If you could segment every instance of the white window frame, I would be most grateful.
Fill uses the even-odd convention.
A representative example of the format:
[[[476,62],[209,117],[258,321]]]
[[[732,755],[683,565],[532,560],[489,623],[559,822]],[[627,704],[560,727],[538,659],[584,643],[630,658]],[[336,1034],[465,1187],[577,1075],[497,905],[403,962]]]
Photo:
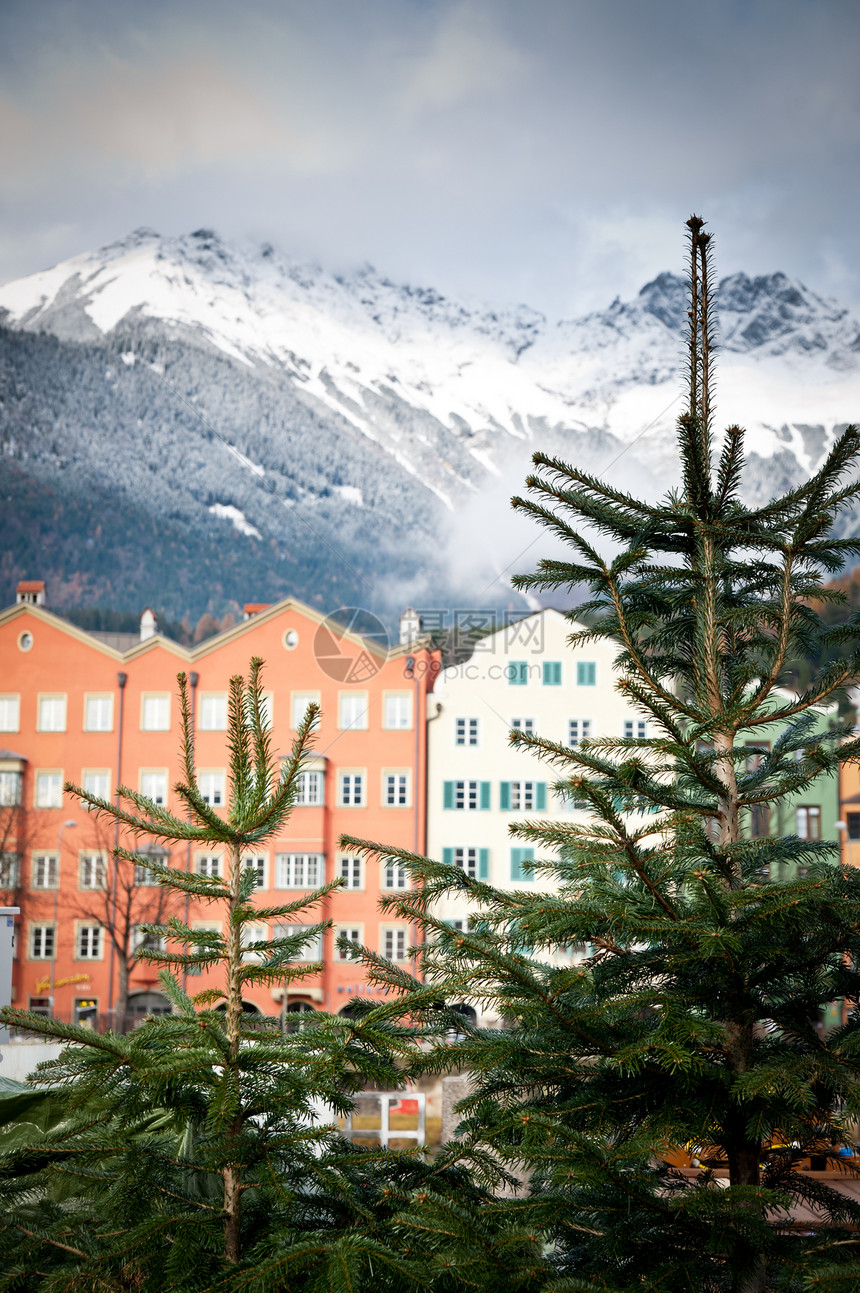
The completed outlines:
[[[201,876],[220,879],[223,875],[223,855],[207,852],[200,852],[195,855],[194,862],[194,873]]]
[[[318,931],[313,938],[309,938],[299,955],[291,958],[291,963],[300,964],[320,962],[324,960],[322,931]],[[310,925],[279,923],[274,923],[272,931],[272,940],[275,941],[283,938],[294,937],[314,927]]]
[[[325,866],[323,854],[314,852],[278,852],[275,858],[275,872],[273,888],[280,890],[299,890],[304,891],[316,889],[323,883]]]
[[[338,855],[337,864],[337,876],[344,882],[341,888],[352,891],[364,891],[364,859],[354,854],[343,853]]]
[[[454,809],[464,811],[476,811],[480,809],[481,784],[480,779],[456,779],[454,783]]]
[[[381,864],[381,888],[390,891],[410,890],[412,886],[411,875],[404,865],[395,858],[387,858]]]
[[[307,709],[310,704],[320,705],[321,701],[320,691],[292,691],[290,705],[290,725],[292,730],[297,730],[304,718]]]
[[[52,809],[63,808],[63,793],[64,775],[62,769],[36,769],[34,776],[34,808],[41,808]],[[42,795],[41,788],[48,777],[58,779],[59,791],[59,797],[48,798]]]
[[[135,954],[142,948],[164,952],[166,949],[166,935],[156,935],[142,933],[141,925],[136,924],[131,926],[129,934],[129,950],[131,954]]]
[[[367,770],[363,768],[356,768],[352,769],[343,769],[338,772],[338,779],[337,783],[338,791],[337,797],[338,807],[365,807],[367,803]],[[355,790],[354,781],[355,777],[360,779],[359,789],[360,793],[359,798],[355,799]],[[351,778],[349,797],[345,795],[345,778]]]
[[[36,728],[37,732],[54,733],[65,732],[67,728],[68,716],[68,693],[39,693],[37,697],[37,723]],[[53,720],[48,724],[44,723],[43,705],[61,705],[62,717],[61,725],[58,725],[57,720]]]
[[[345,935],[354,946],[363,945],[365,941],[364,932],[364,924],[360,922],[343,922],[335,925],[333,930],[334,938],[335,960],[339,962],[348,962],[354,959],[348,953],[344,953],[337,945],[338,940]]]
[[[169,774],[167,768],[140,768],[138,775],[139,792],[152,800],[158,805],[163,807],[167,806],[169,790]],[[157,785],[152,784],[156,778],[160,779]],[[152,793],[153,789],[159,793]]]
[[[196,726],[201,731],[227,731],[228,693],[224,691],[209,691],[200,693],[198,697],[198,718]],[[222,706],[221,712],[214,716],[211,711],[215,705]]]
[[[325,778],[323,769],[306,769],[300,773],[298,783],[298,796],[296,800],[296,806],[306,806],[323,807],[325,800]],[[308,788],[312,783],[311,778],[316,779],[315,783],[318,791],[318,798],[308,798]]]
[[[141,694],[140,731],[170,731],[171,725],[171,697],[169,692],[160,692],[148,691]],[[166,722],[162,721],[152,725],[147,723],[147,711],[149,702],[163,702],[166,706]]]
[[[256,889],[265,891],[268,887],[269,863],[269,854],[254,853],[243,856],[243,866],[254,870],[256,878]]]
[[[56,946],[56,924],[52,921],[40,921],[31,921],[28,927],[27,947],[28,951],[28,961],[50,961],[54,959]],[[44,948],[45,934],[48,930],[51,935],[51,946],[49,950]],[[36,942],[40,943],[40,950],[36,951]],[[37,941],[37,932],[41,932]]]
[[[59,858],[56,851],[46,850],[34,850],[31,856],[31,888],[35,890],[54,890],[59,888]],[[52,883],[40,883],[36,882],[43,877],[54,880]]]
[[[23,771],[10,768],[0,770],[0,807],[22,807],[23,781]]]
[[[478,717],[466,715],[467,716],[454,716],[454,736],[453,743],[456,748],[477,748],[480,744],[480,721]]]
[[[480,862],[480,846],[460,845],[452,848],[454,865],[461,869],[469,878],[478,879]]]
[[[83,730],[89,732],[113,732],[114,696],[111,692],[102,692],[90,693],[84,693],[83,704]],[[98,722],[94,725],[91,721],[90,705],[94,703],[107,705],[107,715],[106,722]]]
[[[405,768],[383,768],[381,775],[381,806],[385,808],[412,808],[412,776],[411,769]],[[392,789],[390,783],[391,779],[396,779],[393,786],[394,794],[394,800],[390,797]],[[401,803],[401,794],[403,798]]]
[[[622,731],[624,739],[647,739],[648,733],[648,725],[647,720],[636,718],[628,718],[623,721]]]
[[[111,768],[87,768],[82,770],[81,781],[82,788],[89,793],[106,800],[111,799]],[[102,789],[87,785],[87,781],[97,777],[104,781],[104,789],[106,793],[102,793]]]
[[[198,771],[198,785],[203,799],[210,807],[219,808],[226,807],[227,794],[226,789],[226,768],[205,768]],[[208,780],[218,779],[218,785],[213,781],[209,788],[204,791],[204,777]]]
[[[528,812],[535,811],[536,797],[536,782],[529,780],[509,781],[510,811],[519,811]]]
[[[21,855],[15,851],[9,849],[0,851],[0,890],[7,890],[17,888],[21,872]]]
[[[401,731],[412,730],[414,725],[413,696],[410,691],[383,691],[383,730],[392,731]],[[401,707],[405,708],[406,714],[402,715],[398,713]],[[405,715],[406,722],[401,721]]]
[[[409,926],[399,924],[397,925],[380,925],[380,953],[388,960],[398,963],[408,962],[411,945],[409,939]]]
[[[259,950],[253,952],[246,949],[248,944],[255,942],[269,941],[269,933],[267,925],[261,922],[249,922],[241,927],[240,935],[243,961],[247,963],[261,963],[265,957],[265,953]]]
[[[519,731],[527,735],[534,735],[536,728],[536,721],[534,717],[524,716],[511,717],[510,726],[512,730]]]
[[[365,690],[340,690],[338,694],[338,731],[367,731],[369,724],[369,693]],[[355,717],[350,718],[350,714],[353,710],[357,711]]]
[[[107,874],[107,855],[105,850],[81,850],[78,854],[78,890],[102,891],[106,888]]]
[[[2,693],[0,697],[0,732],[20,732],[20,704],[21,700],[20,693]]]
[[[590,740],[594,735],[594,721],[589,717],[576,717],[568,719],[568,734],[567,745],[573,749],[578,748],[584,740]],[[574,725],[576,725],[576,736],[574,736]]]
[[[98,923],[84,920],[75,922],[74,935],[74,961],[100,961],[104,959],[104,947],[105,943],[103,927]],[[86,932],[88,938],[83,938]]]
[[[270,691],[263,691],[260,697],[261,721],[264,730],[272,732],[274,719],[274,704],[273,693]]]

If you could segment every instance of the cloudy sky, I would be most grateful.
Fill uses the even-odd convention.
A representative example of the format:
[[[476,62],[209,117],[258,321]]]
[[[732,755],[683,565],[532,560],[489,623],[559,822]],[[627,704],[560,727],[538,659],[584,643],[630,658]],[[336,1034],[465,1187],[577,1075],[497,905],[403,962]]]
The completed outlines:
[[[338,268],[369,261],[392,276],[499,301],[523,300],[554,315],[578,313],[636,291],[654,272],[682,266],[682,223],[692,209],[705,214],[716,234],[720,270],[786,271],[818,290],[860,303],[860,6],[856,0],[716,0],[706,7],[679,0],[231,0],[4,0],[0,6],[0,282],[30,272],[148,225],[171,235],[210,225],[227,236],[271,240],[284,251]]]

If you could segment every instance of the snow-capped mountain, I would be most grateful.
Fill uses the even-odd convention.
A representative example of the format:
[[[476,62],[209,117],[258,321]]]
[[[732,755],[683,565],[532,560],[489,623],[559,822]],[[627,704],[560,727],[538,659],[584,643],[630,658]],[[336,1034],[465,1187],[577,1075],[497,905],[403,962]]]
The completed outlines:
[[[171,524],[192,523],[232,550],[242,568],[250,544],[273,578],[279,567],[301,596],[321,577],[325,590],[380,602],[469,592],[506,562],[507,518],[499,509],[531,449],[542,447],[657,490],[674,477],[673,426],[679,410],[688,289],[682,278],[664,272],[632,300],[580,318],[552,322],[524,305],[500,309],[453,300],[431,289],[393,283],[370,268],[340,275],[289,260],[272,249],[229,246],[207,229],[175,240],[141,229],[124,240],[0,288],[0,316],[12,386],[2,408],[5,467],[18,477],[48,479],[63,496],[94,490]],[[860,322],[845,308],[779,273],[754,279],[738,273],[720,283],[719,419],[748,426],[752,493],[768,493],[814,468],[839,426],[860,417]],[[485,541],[488,526],[501,532],[484,557],[463,563],[459,557],[475,529]],[[353,575],[329,579],[326,545],[352,552]]]

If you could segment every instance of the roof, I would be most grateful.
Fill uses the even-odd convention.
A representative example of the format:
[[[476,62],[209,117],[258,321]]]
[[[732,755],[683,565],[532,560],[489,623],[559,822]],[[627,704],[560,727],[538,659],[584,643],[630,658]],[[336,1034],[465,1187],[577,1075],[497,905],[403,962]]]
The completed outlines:
[[[7,749],[0,749],[0,760],[19,760],[24,762],[28,761],[27,756],[23,754]]]
[[[23,580],[18,582],[16,591],[19,593],[35,593],[44,591],[46,586],[44,581],[34,580]]]

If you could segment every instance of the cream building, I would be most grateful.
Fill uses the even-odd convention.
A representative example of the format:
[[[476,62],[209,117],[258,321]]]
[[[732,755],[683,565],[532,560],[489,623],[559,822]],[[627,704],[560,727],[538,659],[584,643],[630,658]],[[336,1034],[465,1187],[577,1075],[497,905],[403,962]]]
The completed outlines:
[[[647,736],[647,724],[616,691],[613,663],[618,647],[600,640],[572,649],[566,640],[581,627],[554,610],[545,610],[503,627],[480,641],[468,662],[447,668],[439,677],[431,700],[429,725],[428,852],[430,857],[460,867],[497,887],[525,890],[549,886],[546,876],[532,877],[522,867],[536,852],[510,836],[509,827],[517,821],[536,816],[585,821],[585,815],[551,787],[564,774],[530,752],[511,748],[507,738],[514,727],[573,747],[587,736]],[[439,906],[439,916],[460,928],[468,921],[467,904],[454,896]]]

